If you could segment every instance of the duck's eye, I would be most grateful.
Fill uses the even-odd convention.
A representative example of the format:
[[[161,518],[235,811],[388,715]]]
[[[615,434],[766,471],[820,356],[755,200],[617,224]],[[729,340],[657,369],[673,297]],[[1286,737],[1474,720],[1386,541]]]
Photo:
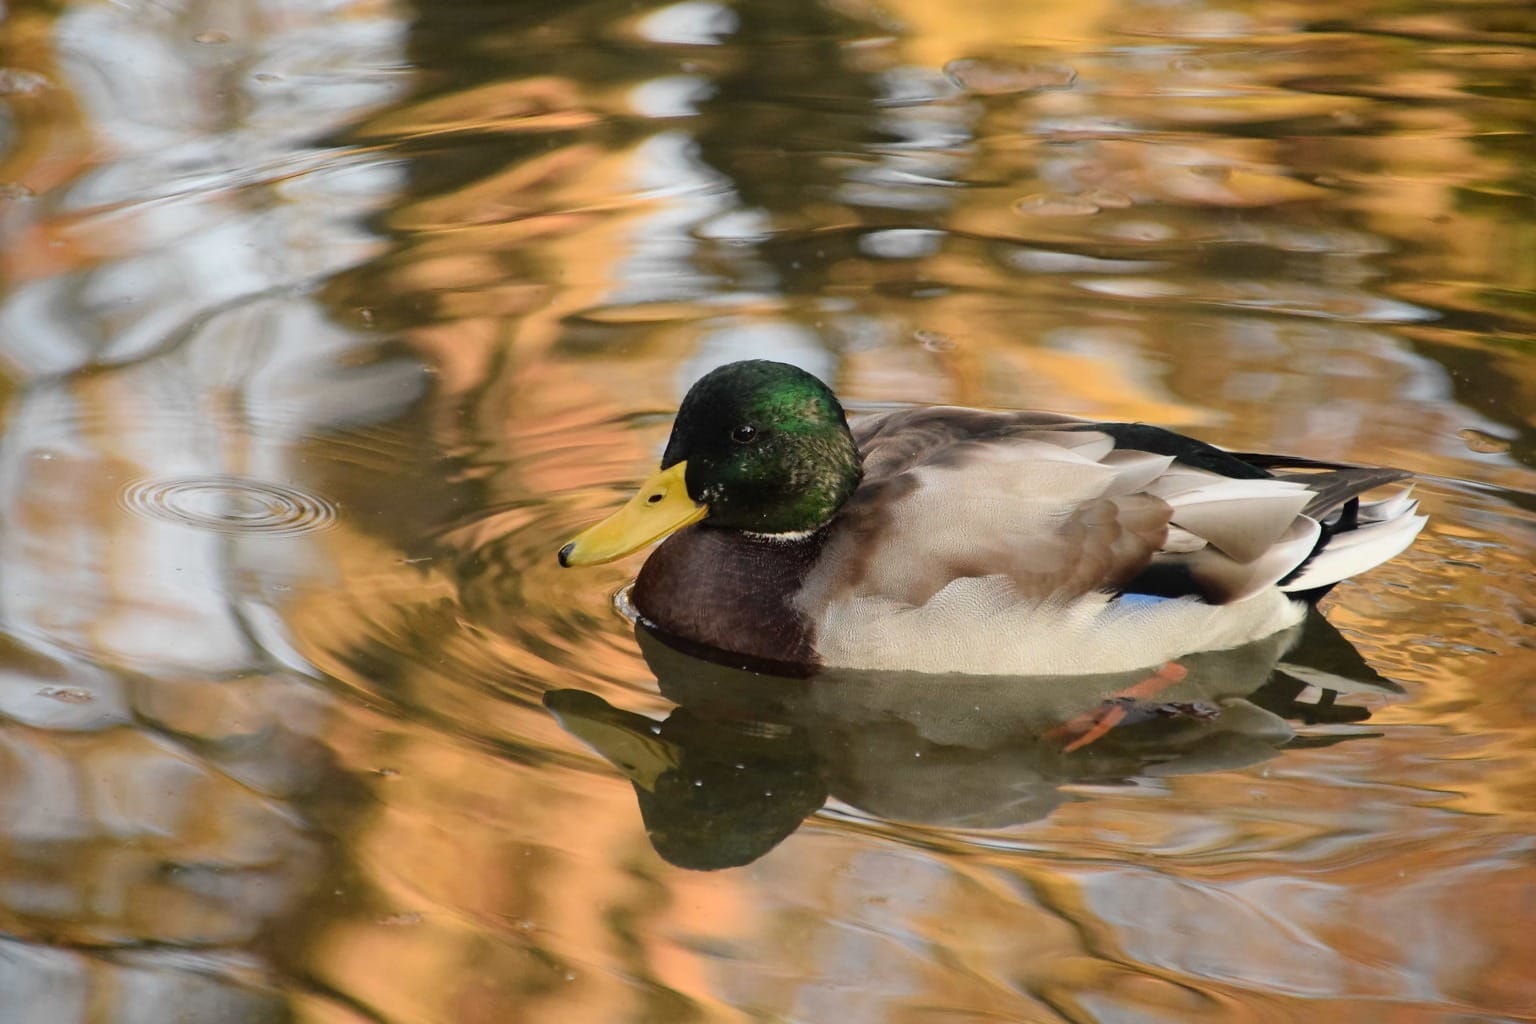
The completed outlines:
[[[732,430],[731,435],[732,440],[740,444],[749,444],[753,442],[757,439],[759,433],[756,427],[750,424],[744,424],[736,427]]]

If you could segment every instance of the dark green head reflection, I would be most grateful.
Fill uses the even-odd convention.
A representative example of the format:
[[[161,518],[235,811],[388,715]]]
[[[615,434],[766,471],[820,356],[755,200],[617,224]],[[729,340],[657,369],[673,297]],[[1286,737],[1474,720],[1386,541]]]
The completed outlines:
[[[698,871],[742,866],[761,857],[795,831],[807,816],[821,807],[828,795],[815,756],[801,732],[783,727],[756,728],[743,724],[706,720],[680,707],[662,722],[622,710],[583,690],[560,690],[547,694],[544,702],[568,731],[585,741],[631,780],[649,839],[659,855],[674,865]]]

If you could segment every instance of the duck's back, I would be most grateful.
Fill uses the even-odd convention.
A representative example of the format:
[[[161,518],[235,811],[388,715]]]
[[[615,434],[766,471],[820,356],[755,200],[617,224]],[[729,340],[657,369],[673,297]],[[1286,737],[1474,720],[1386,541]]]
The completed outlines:
[[[1153,426],[1095,423],[1052,414],[923,408],[870,417],[853,427],[864,463],[865,481],[836,520],[796,603],[814,627],[816,654],[827,663],[861,667],[977,671],[1096,671],[1149,664],[1198,649],[1234,646],[1292,624],[1304,610],[1284,592],[1315,591],[1401,551],[1423,523],[1404,498],[1360,507],[1359,494],[1405,475],[1395,471],[1244,457]],[[1328,542],[1347,530],[1359,533],[1347,557],[1326,559]]]

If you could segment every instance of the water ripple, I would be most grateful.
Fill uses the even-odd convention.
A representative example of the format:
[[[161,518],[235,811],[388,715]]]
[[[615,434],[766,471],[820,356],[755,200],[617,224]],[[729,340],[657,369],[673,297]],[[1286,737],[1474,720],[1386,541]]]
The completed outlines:
[[[336,521],[336,508],[329,500],[296,487],[234,476],[188,476],[141,479],[127,484],[118,496],[125,509],[148,518],[224,533],[296,534],[327,529]]]

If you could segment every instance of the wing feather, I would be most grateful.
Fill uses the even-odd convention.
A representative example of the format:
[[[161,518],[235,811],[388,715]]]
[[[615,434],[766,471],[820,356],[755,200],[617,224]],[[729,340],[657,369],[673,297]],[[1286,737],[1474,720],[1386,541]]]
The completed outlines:
[[[867,418],[852,427],[864,458],[865,482],[843,511],[827,543],[816,579],[808,582],[803,599],[810,604],[846,598],[873,598],[913,606],[924,605],[959,578],[995,578],[1015,603],[1061,603],[1087,594],[1127,590],[1171,596],[1194,595],[1216,604],[1243,600],[1279,583],[1311,584],[1366,561],[1343,545],[1332,559],[1303,574],[1329,534],[1320,524],[1365,490],[1402,476],[1395,471],[1236,456],[1172,433],[1133,425],[1093,423],[1053,414],[992,412],[939,407],[908,410]],[[1404,497],[1396,496],[1354,510],[1361,524],[1403,522],[1414,510]],[[1405,529],[1368,546],[1373,553],[1398,543]]]

